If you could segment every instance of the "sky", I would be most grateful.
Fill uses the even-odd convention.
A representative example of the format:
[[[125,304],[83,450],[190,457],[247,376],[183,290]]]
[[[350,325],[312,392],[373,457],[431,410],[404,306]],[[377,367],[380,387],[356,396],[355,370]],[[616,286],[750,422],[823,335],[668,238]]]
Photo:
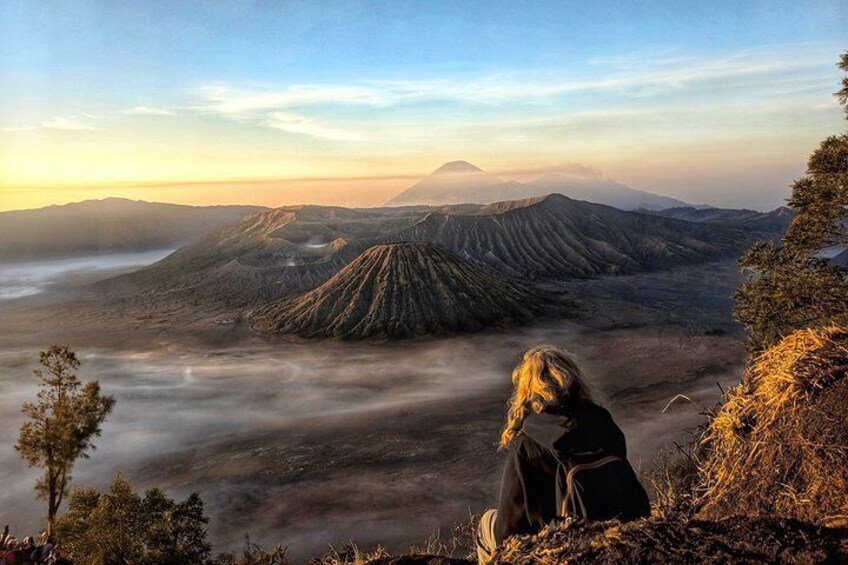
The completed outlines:
[[[838,55],[848,47],[848,4],[844,0],[766,1],[499,2],[309,1],[3,1],[0,5],[0,211],[112,196],[192,204],[232,203],[274,205],[312,203],[369,206],[381,204],[446,161],[463,159],[506,179],[525,180],[581,164],[628,185],[696,203],[763,209],[777,207],[788,195],[791,181],[803,173],[807,156],[824,137],[846,131],[844,116],[832,95],[839,87]]]

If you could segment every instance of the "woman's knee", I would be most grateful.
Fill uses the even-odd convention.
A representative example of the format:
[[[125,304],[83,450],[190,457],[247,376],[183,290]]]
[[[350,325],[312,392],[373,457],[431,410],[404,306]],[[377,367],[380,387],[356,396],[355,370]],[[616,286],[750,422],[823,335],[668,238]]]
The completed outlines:
[[[497,516],[497,511],[493,509],[489,509],[483,514],[478,525],[476,540],[478,558],[481,565],[489,562],[493,556],[497,548],[497,542],[495,536],[495,524]]]
[[[479,528],[493,528],[496,518],[497,514],[497,510],[493,509],[489,509],[482,514],[480,521]]]

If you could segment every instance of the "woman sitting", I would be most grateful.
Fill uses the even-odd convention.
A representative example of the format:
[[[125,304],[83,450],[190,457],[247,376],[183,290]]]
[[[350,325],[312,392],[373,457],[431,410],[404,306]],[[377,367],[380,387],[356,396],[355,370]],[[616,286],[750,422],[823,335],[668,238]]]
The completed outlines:
[[[498,510],[488,510],[481,519],[477,537],[477,552],[481,565],[490,561],[500,543],[510,536],[536,533],[546,525],[567,519],[600,520],[614,519],[629,520],[649,515],[650,507],[647,495],[626,458],[625,437],[607,410],[594,403],[577,365],[567,353],[553,346],[544,345],[528,350],[511,375],[514,389],[500,443],[501,448],[507,450],[507,459],[502,480]]]

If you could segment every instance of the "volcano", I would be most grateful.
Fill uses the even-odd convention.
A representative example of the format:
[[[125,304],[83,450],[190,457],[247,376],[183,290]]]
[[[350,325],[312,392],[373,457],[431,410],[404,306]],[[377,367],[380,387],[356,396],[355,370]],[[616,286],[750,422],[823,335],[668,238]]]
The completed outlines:
[[[424,205],[435,206],[465,203],[489,204],[502,201],[542,197],[555,192],[573,199],[607,205],[623,210],[660,210],[668,208],[692,206],[684,202],[673,198],[635,189],[618,182],[603,178],[598,174],[548,174],[529,182],[505,181],[465,161],[452,161],[445,164],[386,203],[386,206],[405,206]]]
[[[470,203],[491,202],[493,197],[490,193],[506,183],[498,178],[465,161],[452,161],[445,164],[406,190],[389,201],[386,206],[436,205]],[[504,191],[498,190],[498,195]]]
[[[493,325],[524,322],[541,313],[545,299],[543,293],[473,265],[435,244],[427,242],[406,242],[372,246],[323,285],[301,295],[280,300],[254,312],[252,325],[255,330],[265,333],[289,333],[304,337],[375,338],[395,338],[479,330]]]

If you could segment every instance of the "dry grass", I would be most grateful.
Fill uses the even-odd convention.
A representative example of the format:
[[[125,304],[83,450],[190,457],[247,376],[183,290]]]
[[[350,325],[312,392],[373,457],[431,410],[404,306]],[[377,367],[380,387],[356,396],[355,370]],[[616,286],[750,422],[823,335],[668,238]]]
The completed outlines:
[[[469,511],[469,516],[467,521],[454,524],[448,533],[444,534],[439,530],[435,531],[428,539],[423,546],[410,546],[409,553],[413,555],[425,555],[449,558],[467,559],[476,560],[475,539],[479,518]]]
[[[245,534],[245,539],[243,548],[241,552],[226,552],[220,554],[212,561],[213,565],[290,565],[290,560],[287,547],[279,545],[270,550],[266,550],[252,541],[249,534]]]
[[[454,524],[447,535],[442,534],[441,530],[437,530],[430,536],[422,547],[412,546],[408,549],[411,555],[429,555],[454,559],[477,559],[477,551],[474,541],[477,534],[477,525],[480,521],[480,517],[475,515],[468,510],[468,520]]]
[[[362,550],[354,543],[349,543],[338,548],[332,547],[320,557],[309,560],[309,565],[363,565],[371,563],[392,563],[397,560],[414,562],[420,557],[422,563],[456,563],[466,559],[476,561],[474,539],[479,518],[470,513],[467,521],[455,524],[446,535],[439,530],[435,531],[426,541],[423,546],[413,546],[402,556],[394,556],[385,548],[378,546],[370,550]]]
[[[798,330],[753,360],[742,383],[728,392],[727,401],[711,422],[702,439],[702,446],[709,454],[701,463],[702,491],[699,499],[702,517],[715,519],[735,514],[758,516],[773,515],[824,524],[845,524],[848,507],[848,382],[845,376],[848,369],[848,329],[832,326],[827,328]]]
[[[390,553],[385,548],[378,546],[370,550],[362,551],[355,543],[349,543],[337,549],[333,547],[327,552],[319,558],[314,558],[309,561],[309,565],[363,565],[367,563],[385,558],[390,557]]]
[[[654,515],[665,518],[670,518],[674,516],[689,517],[693,515],[695,507],[695,494],[699,476],[697,461],[694,454],[682,446],[676,446],[673,448],[665,447],[660,450],[649,469],[641,474],[642,482],[647,486],[653,503],[652,508]]]
[[[828,529],[785,519],[736,517],[714,522],[709,521],[649,518],[630,522],[576,522],[548,528],[533,536],[518,536],[508,539],[495,557],[492,565],[562,565],[566,564],[619,565],[641,565],[647,563],[692,563],[718,565],[729,563],[845,563],[848,558],[847,530]]]

